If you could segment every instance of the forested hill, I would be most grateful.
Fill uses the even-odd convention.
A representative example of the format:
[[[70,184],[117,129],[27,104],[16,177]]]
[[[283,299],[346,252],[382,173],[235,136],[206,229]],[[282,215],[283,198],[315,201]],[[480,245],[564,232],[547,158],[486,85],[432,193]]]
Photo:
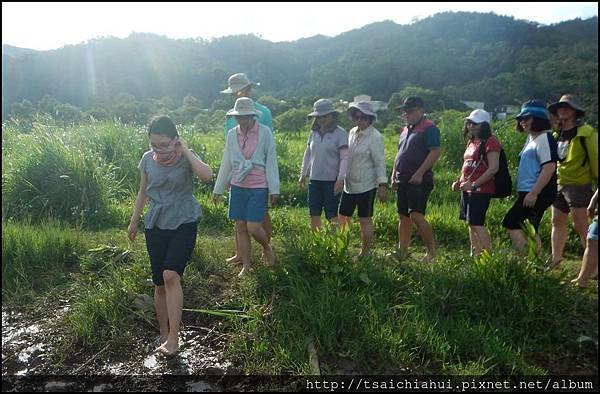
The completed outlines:
[[[469,100],[484,101],[488,110],[500,104],[515,104],[531,97],[552,101],[565,91],[578,93],[587,108],[596,111],[598,78],[598,18],[575,20],[548,26],[493,14],[469,13],[440,13],[409,25],[399,25],[389,21],[376,23],[332,37],[317,36],[292,42],[273,43],[251,35],[232,36],[211,40],[193,39],[175,40],[151,34],[133,34],[124,39],[103,38],[51,51],[12,51],[7,54],[3,45],[3,116],[12,103],[27,99],[35,104],[45,95],[85,108],[110,100],[120,93],[130,93],[139,100],[168,96],[178,101],[190,94],[198,99],[201,106],[208,107],[221,98],[219,92],[226,87],[227,78],[231,73],[245,71],[252,79],[262,82],[259,95],[268,94],[280,99],[313,96],[325,96],[351,99],[355,94],[367,93],[377,100],[388,100],[391,94],[411,85],[439,91],[454,101]]]

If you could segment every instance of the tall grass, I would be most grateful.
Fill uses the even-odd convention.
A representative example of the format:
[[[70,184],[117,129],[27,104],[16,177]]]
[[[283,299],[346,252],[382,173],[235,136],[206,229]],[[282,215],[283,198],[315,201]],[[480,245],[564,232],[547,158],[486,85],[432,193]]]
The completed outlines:
[[[27,223],[18,223],[11,221],[2,221],[2,300],[11,304],[22,305],[28,304],[37,296],[52,288],[55,284],[64,282],[69,271],[77,267],[78,255],[82,250],[82,243],[80,234],[74,230],[65,227],[54,221],[40,223],[35,226]]]
[[[35,222],[51,217],[55,217],[82,226],[97,226],[102,223],[112,221],[109,207],[110,201],[119,185],[114,183],[110,169],[90,155],[68,146],[60,135],[44,134],[22,135],[18,145],[12,148],[12,154],[2,156],[10,170],[3,174],[3,217],[30,218]]]
[[[399,264],[376,259],[352,262],[347,254],[349,239],[347,233],[329,234],[304,231],[285,239],[284,243],[286,252],[279,267],[273,272],[263,270],[243,288],[246,311],[253,318],[246,320],[236,320],[237,328],[249,335],[239,337],[232,347],[241,356],[249,373],[310,373],[307,341],[314,340],[319,356],[326,360],[335,360],[342,353],[358,362],[361,370],[382,371],[382,365],[387,365],[386,371],[400,371],[407,365],[421,373],[497,373],[532,374],[545,372],[529,357],[533,352],[546,351],[556,354],[577,351],[577,336],[596,332],[597,324],[589,319],[594,314],[595,300],[564,289],[557,277],[541,275],[527,262],[501,253],[476,259],[447,257],[430,266],[410,261]],[[570,318],[563,318],[568,309]]]

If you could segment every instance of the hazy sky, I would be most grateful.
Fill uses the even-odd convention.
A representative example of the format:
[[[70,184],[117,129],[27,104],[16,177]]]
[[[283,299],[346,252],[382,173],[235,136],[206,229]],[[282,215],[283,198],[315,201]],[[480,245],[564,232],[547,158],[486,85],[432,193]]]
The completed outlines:
[[[403,24],[444,11],[461,11],[494,12],[498,14],[549,24],[580,17],[587,18],[598,14],[598,2],[528,3],[368,3],[140,3],[20,3],[2,2],[2,43],[40,50],[56,49],[67,44],[76,44],[92,38],[111,36],[123,38],[134,32],[156,33],[173,38],[208,38],[247,33],[253,33],[271,41],[289,41],[318,34],[333,36],[374,22],[388,19]]]

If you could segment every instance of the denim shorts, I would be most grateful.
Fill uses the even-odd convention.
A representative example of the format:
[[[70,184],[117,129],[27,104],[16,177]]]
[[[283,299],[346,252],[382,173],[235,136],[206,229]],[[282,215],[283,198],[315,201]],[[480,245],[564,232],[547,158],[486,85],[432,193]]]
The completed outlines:
[[[338,214],[338,210],[341,193],[334,195],[334,189],[335,181],[326,181],[310,180],[308,191],[308,201],[310,216],[320,216],[324,209],[326,218],[329,219],[336,217]]]
[[[163,274],[164,270],[171,270],[176,272],[182,277],[187,264],[190,259],[196,243],[197,229],[198,222],[183,223],[176,230],[168,230],[155,227],[151,229],[145,229],[145,237],[147,249],[151,263],[153,283],[158,286],[164,285]]]
[[[598,216],[596,215],[593,220],[588,229],[587,239],[592,240],[598,240]]]
[[[229,218],[233,220],[255,222],[262,223],[267,212],[268,204],[268,188],[244,188],[232,185],[229,196]]]

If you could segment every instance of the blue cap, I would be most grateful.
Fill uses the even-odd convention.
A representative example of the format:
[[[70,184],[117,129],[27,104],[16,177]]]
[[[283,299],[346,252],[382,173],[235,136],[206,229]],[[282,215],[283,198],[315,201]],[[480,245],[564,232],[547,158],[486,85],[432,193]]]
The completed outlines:
[[[549,120],[549,113],[544,104],[536,100],[531,100],[526,102],[522,106],[521,111],[515,118],[518,120],[523,117],[530,116],[541,119],[545,120]]]

